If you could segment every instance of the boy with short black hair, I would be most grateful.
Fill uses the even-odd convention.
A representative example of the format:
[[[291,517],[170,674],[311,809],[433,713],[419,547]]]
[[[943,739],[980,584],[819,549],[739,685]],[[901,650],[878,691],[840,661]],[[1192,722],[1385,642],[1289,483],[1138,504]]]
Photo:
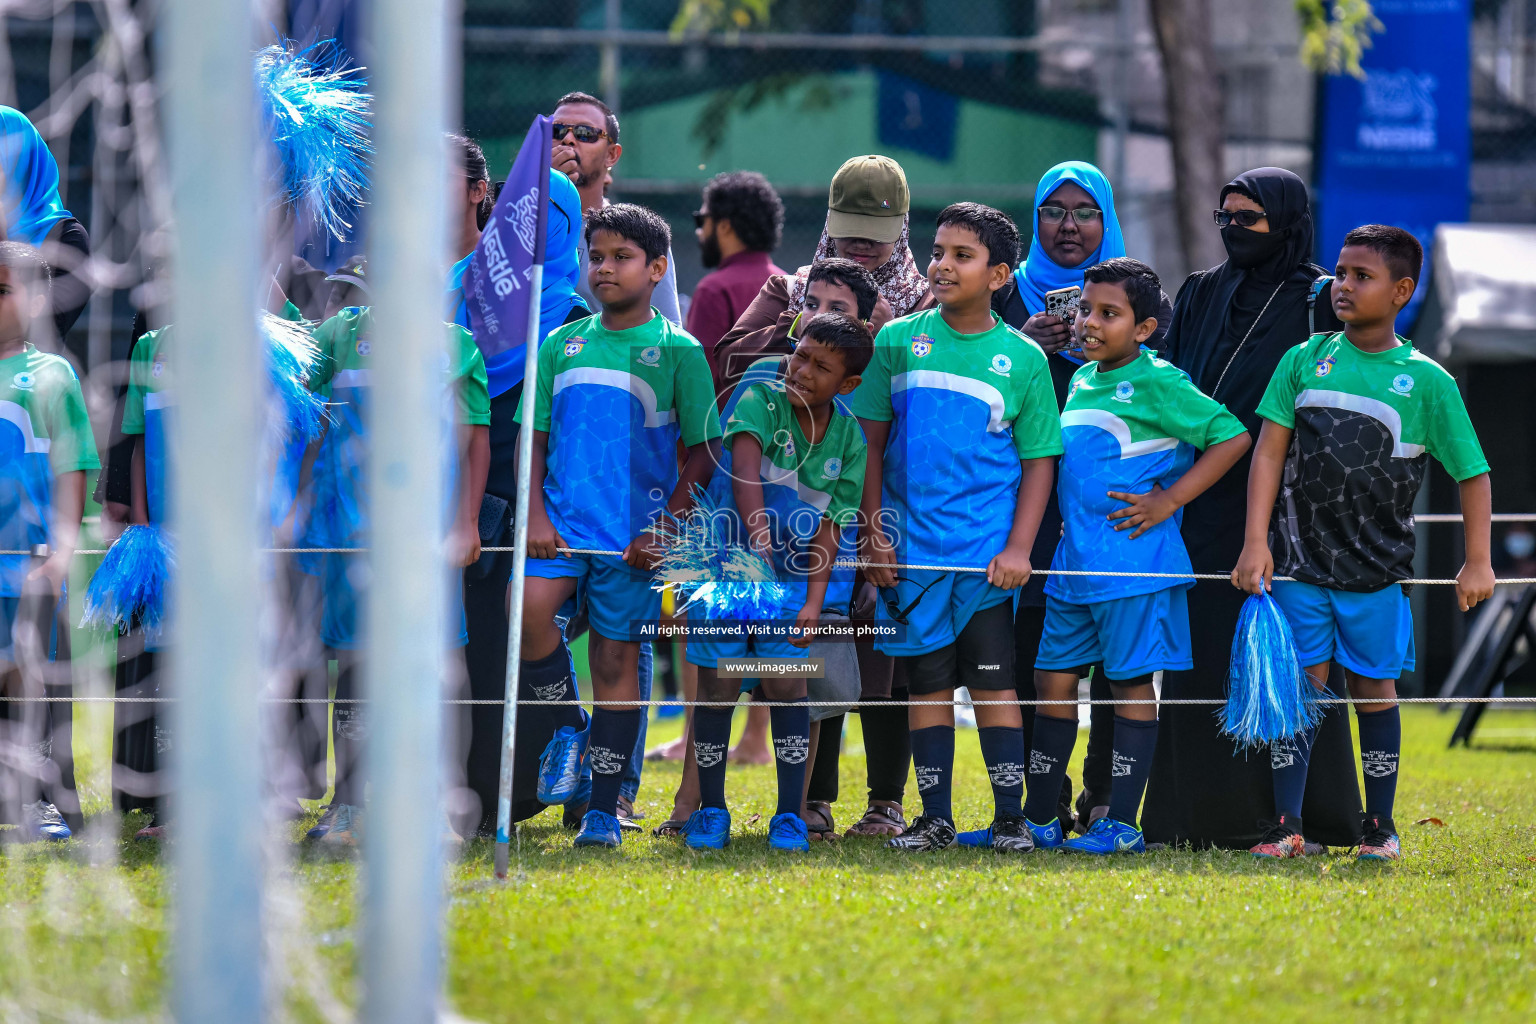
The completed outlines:
[[[805,658],[821,616],[842,529],[855,521],[864,483],[865,443],[857,422],[835,400],[856,390],[874,347],[866,325],[839,313],[824,313],[809,319],[780,379],[746,385],[724,430],[727,449],[708,489],[718,509],[727,514],[733,538],[769,559],[789,591],[784,619],[793,618],[794,630],[772,635],[689,639],[686,658],[699,667],[699,696],[702,701],[735,701],[738,682],[717,676],[719,658]],[[767,700],[794,703],[775,706],[770,711],[779,788],[777,811],[769,823],[769,846],[781,850],[808,850],[807,825],[799,815],[811,744],[806,677],[757,679]],[[693,733],[702,802],[681,832],[690,849],[719,849],[729,844],[731,820],[726,806],[724,788],[733,707],[699,707],[695,711]],[[784,630],[788,622],[728,624]],[[700,627],[728,626],[701,616]]]
[[[1033,848],[1021,809],[1024,766],[1022,723],[1013,684],[1013,600],[1031,572],[1029,553],[1052,485],[1054,457],[1062,452],[1055,400],[1045,355],[1035,343],[1000,322],[990,310],[991,295],[1007,283],[1018,258],[1019,232],[1004,213],[976,203],[958,203],[940,212],[927,279],[939,306],[885,324],[876,340],[874,359],[851,403],[869,442],[861,518],[866,577],[883,591],[876,624],[894,627],[897,635],[875,647],[902,660],[912,700],[909,712],[913,758],[925,812],[890,847],[918,851],[945,849],[957,840],[950,800],[955,735],[952,696],[964,685],[979,703],[976,709],[982,752],[992,783],[996,814],[987,839],[994,850],[1020,852]],[[987,568],[986,573],[888,568],[895,563]]]
[[[660,595],[651,588],[651,573],[661,548],[653,527],[665,513],[682,514],[691,506],[693,487],[706,485],[714,468],[720,430],[709,369],[700,345],[651,306],[652,292],[666,275],[670,232],[664,219],[642,206],[616,204],[589,212],[585,226],[590,291],[602,305],[602,313],[560,327],[541,344],[535,406],[527,575],[523,623],[523,687],[551,699],[575,699],[569,656],[555,616],[583,583],[591,629],[590,656],[594,696],[600,702],[639,700],[640,629],[660,616]],[[621,781],[638,738],[642,709],[599,705],[593,710],[588,748],[593,773],[591,797],[575,844],[614,847],[621,841],[617,810]],[[622,557],[562,554],[564,548],[622,550]],[[681,474],[677,470],[678,435],[689,451]]]
[[[49,310],[49,270],[39,253],[23,243],[0,240],[0,434],[9,453],[3,477],[11,507],[0,523],[0,549],[42,552],[41,556],[0,555],[0,695],[39,698],[51,689],[46,663],[54,659],[52,636],[83,511],[86,472],[100,466],[79,381],[67,359],[39,351],[30,341],[35,324],[44,322]],[[4,702],[3,745],[8,747],[0,761],[0,819],[20,826],[7,837],[23,841],[69,839],[72,833],[61,813],[44,792],[46,782],[73,788],[53,770],[73,764],[68,749],[53,750],[56,738],[68,743],[70,703]]]
[[[1064,525],[1052,570],[1130,573],[1136,576],[1052,575],[1046,586],[1047,610],[1035,674],[1038,696],[1045,701],[1072,701],[1088,665],[1100,664],[1117,700],[1144,701],[1116,706],[1109,812],[1079,837],[1067,840],[1057,810],[1062,781],[1079,729],[1073,704],[1042,704],[1035,714],[1025,814],[1036,847],[1103,855],[1146,850],[1137,822],[1158,733],[1153,673],[1193,667],[1185,591],[1195,580],[1145,574],[1187,574],[1193,571],[1180,534],[1180,510],[1228,471],[1252,443],[1238,418],[1194,386],[1185,373],[1141,346],[1154,332],[1162,292],[1156,274],[1142,262],[1121,256],[1087,269],[1074,330],[1086,363],[1074,373],[1059,423],[1063,447],[1058,494]]]
[[[877,286],[871,273],[856,261],[839,257],[832,257],[814,262],[808,273],[804,304],[797,322],[808,320],[820,313],[838,313],[854,319],[867,325],[880,298]],[[796,337],[797,331],[792,327],[791,335]]]
[[[1324,690],[1332,661],[1342,666],[1356,710],[1366,803],[1359,858],[1396,861],[1401,848],[1392,815],[1402,734],[1394,682],[1414,665],[1411,609],[1400,581],[1412,577],[1415,546],[1413,507],[1431,455],[1459,482],[1466,555],[1455,589],[1463,612],[1490,596],[1495,582],[1490,557],[1490,471],[1453,376],[1395,332],[1395,318],[1414,295],[1422,263],[1422,248],[1410,232],[1384,225],[1366,225],[1346,234],[1332,285],[1333,308],[1345,330],[1314,336],[1284,355],[1257,410],[1264,421],[1250,469],[1245,546],[1231,581],[1251,594],[1269,589],[1290,623],[1301,660],[1315,686]],[[1295,857],[1304,853],[1301,811],[1313,731],[1271,747],[1277,821],[1251,852],[1260,857]],[[1270,581],[1277,572],[1294,581]]]

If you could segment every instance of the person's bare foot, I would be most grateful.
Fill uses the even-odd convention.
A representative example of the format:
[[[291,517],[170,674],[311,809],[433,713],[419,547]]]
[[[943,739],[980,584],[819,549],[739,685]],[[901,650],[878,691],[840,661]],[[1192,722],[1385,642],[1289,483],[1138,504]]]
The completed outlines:
[[[728,752],[728,762],[733,763],[751,765],[766,765],[772,763],[773,757],[768,745],[769,712],[767,707],[754,703],[748,707],[747,723],[740,740],[737,745]]]
[[[728,752],[728,761],[735,764],[754,765],[766,765],[772,763],[773,758],[765,743],[755,746],[749,746],[748,740],[744,737],[742,742]]]
[[[675,740],[655,746],[645,752],[645,761],[680,761],[684,759],[687,747],[686,737],[680,736]]]

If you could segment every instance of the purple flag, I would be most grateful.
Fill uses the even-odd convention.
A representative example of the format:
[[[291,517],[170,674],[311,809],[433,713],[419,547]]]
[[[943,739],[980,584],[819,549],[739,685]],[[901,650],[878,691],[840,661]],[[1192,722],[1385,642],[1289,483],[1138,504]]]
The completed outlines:
[[[473,337],[487,359],[524,345],[527,339],[530,304],[537,309],[541,299],[530,287],[533,266],[544,262],[551,155],[551,118],[542,115],[535,117],[463,276],[463,288]]]

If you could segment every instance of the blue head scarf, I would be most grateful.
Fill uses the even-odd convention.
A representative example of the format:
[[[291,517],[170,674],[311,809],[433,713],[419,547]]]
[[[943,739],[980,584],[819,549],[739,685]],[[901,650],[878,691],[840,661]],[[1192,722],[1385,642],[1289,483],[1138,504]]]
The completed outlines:
[[[580,258],[576,245],[584,227],[579,193],[568,177],[562,173],[551,170],[543,279],[540,301],[540,338],[544,337],[563,324],[573,308],[587,306],[576,290],[580,272]],[[490,397],[497,397],[522,381],[525,368],[526,347],[520,345],[487,359],[486,366]],[[466,330],[470,329],[468,308],[463,292],[463,276],[472,257],[473,252],[452,267],[448,281],[449,305],[453,321]]]
[[[58,191],[59,177],[56,162],[38,132],[23,113],[7,106],[0,106],[0,173],[3,177],[3,199],[6,239],[39,247],[53,226],[72,215],[62,205]]]
[[[1044,295],[1050,291],[1074,286],[1082,287],[1084,269],[1104,260],[1126,256],[1125,245],[1115,208],[1112,188],[1107,178],[1095,165],[1081,161],[1067,161],[1054,166],[1044,174],[1037,185],[1032,216],[1033,234],[1028,256],[1015,272],[1015,279],[1025,305],[1031,315],[1045,311]],[[1039,243],[1040,230],[1038,209],[1063,182],[1075,183],[1089,193],[1103,213],[1103,236],[1099,249],[1076,268],[1063,268],[1050,259]]]

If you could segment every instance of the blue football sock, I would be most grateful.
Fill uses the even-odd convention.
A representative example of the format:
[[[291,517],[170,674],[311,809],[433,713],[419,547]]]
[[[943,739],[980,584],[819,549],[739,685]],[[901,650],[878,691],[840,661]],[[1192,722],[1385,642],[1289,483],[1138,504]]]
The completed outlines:
[[[941,818],[953,822],[951,800],[952,772],[954,755],[955,731],[953,726],[935,726],[912,730],[910,734],[913,764],[925,816]]]
[[[1365,806],[1368,814],[1391,818],[1393,813],[1401,742],[1400,708],[1395,704],[1387,709],[1371,712],[1356,712],[1364,783]]]
[[[978,729],[981,751],[990,777],[995,805],[995,817],[1000,818],[1017,817],[1022,814],[1022,807],[1025,752],[1022,729],[1018,727],[987,727]]]
[[[1078,727],[1077,718],[1052,718],[1037,710],[1034,721],[1032,744],[1026,777],[1027,795],[1023,810],[1026,817],[1036,825],[1046,825],[1057,818],[1063,780],[1075,743]]]
[[[638,737],[642,711],[637,708],[618,710],[599,706],[593,711],[589,751],[592,774],[592,790],[588,811],[600,811],[611,815],[616,812],[622,781]]]
[[[520,670],[519,703],[530,703],[574,700],[578,698],[574,674],[571,667],[571,656],[566,644],[562,639],[556,650],[544,658],[532,661],[522,660]]]
[[[695,707],[693,725],[693,742],[701,796],[701,807],[726,809],[725,794],[726,762],[732,724],[733,707]]]
[[[791,813],[799,815],[804,792],[809,750],[809,709],[806,703],[808,698],[801,698],[791,705],[770,707],[770,718],[778,785],[778,798],[776,814]]]
[[[1134,720],[1116,715],[1114,723],[1114,746],[1111,765],[1112,783],[1108,817],[1137,828],[1139,810],[1148,780],[1157,738],[1158,724],[1156,719],[1149,721]]]
[[[1298,819],[1301,815],[1310,756],[1316,733],[1315,726],[1294,737],[1271,743],[1271,758],[1276,814]]]

